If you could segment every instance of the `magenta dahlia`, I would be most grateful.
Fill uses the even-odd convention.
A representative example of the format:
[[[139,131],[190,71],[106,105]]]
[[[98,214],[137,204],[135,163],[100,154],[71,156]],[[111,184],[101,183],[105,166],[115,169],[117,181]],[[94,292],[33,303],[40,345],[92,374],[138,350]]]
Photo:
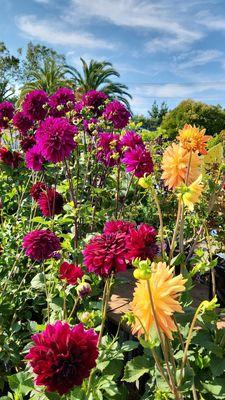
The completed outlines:
[[[118,220],[113,220],[105,223],[103,231],[103,233],[107,234],[114,233],[122,233],[129,234],[131,230],[132,230],[135,228],[135,224],[128,221]]]
[[[40,261],[45,260],[51,258],[52,254],[56,251],[60,250],[61,247],[59,238],[52,232],[47,229],[45,230],[35,230],[28,233],[23,239],[23,247],[25,250],[25,254],[29,257],[34,260]]]
[[[49,99],[48,100],[48,95],[42,90],[34,90],[30,92],[25,96],[25,98],[22,104],[22,109],[25,115],[32,120],[38,120],[36,121],[42,120],[46,117],[47,113],[47,107]]]
[[[22,110],[21,112],[14,113],[13,120],[13,125],[18,129],[21,134],[25,135],[28,131],[33,125],[33,121],[28,117],[27,116]]]
[[[9,123],[12,119],[13,118],[14,108],[13,104],[7,101],[3,101],[5,102],[0,103],[0,128],[7,128]]]
[[[132,229],[127,237],[126,245],[127,247],[127,258],[130,262],[136,258],[140,258],[142,260],[148,259],[152,260],[156,255],[158,251],[158,247],[156,243],[156,237],[157,233],[155,229],[151,226],[147,224],[143,223],[138,226],[138,229]]]
[[[69,156],[76,146],[76,144],[74,140],[74,136],[77,132],[77,128],[73,126],[64,118],[59,118],[49,117],[44,121],[42,122],[36,133],[36,140],[38,144],[40,150],[45,159],[51,162],[56,163],[64,160]]]
[[[57,392],[61,395],[68,393],[74,386],[80,386],[85,378],[89,377],[91,369],[96,366],[96,360],[98,356],[98,350],[97,346],[98,336],[93,329],[85,330],[82,323],[77,325],[72,328],[68,323],[58,321],[54,324],[48,324],[45,330],[32,336],[32,339],[34,344],[30,349],[26,358],[29,362],[36,376],[35,381],[36,385],[45,386],[48,392]]]
[[[121,144],[125,147],[129,147],[127,148],[131,149],[135,148],[138,144],[139,145],[143,147],[144,147],[144,144],[142,139],[140,135],[133,131],[127,131],[121,138]]]
[[[20,141],[20,145],[23,151],[26,152],[33,147],[36,143],[35,137],[32,135],[25,135],[27,136],[23,136],[23,137]]]
[[[104,104],[106,99],[108,98],[106,94],[100,91],[92,90],[91,90],[87,92],[82,96],[82,102],[83,106],[87,106],[91,108],[94,114],[95,114],[98,116],[100,116],[101,115],[103,111],[103,107],[102,107]]]
[[[60,88],[50,97],[49,102],[51,116],[60,117],[64,116],[67,112],[73,109],[75,104],[75,96],[74,91],[68,88],[64,87]]]
[[[56,191],[57,190],[51,188],[47,188],[46,190],[41,192],[38,199],[38,205],[43,215],[47,217],[53,217],[54,215],[61,214],[63,209],[63,205],[64,203],[62,195]]]
[[[83,252],[84,258],[84,264],[89,272],[97,275],[104,276],[109,276],[112,272],[116,273],[121,272],[126,270],[126,260],[125,262],[127,252],[126,247],[126,234],[122,233],[113,233],[107,234],[97,235],[93,238],[90,241],[86,246]]]
[[[135,176],[139,178],[143,177],[146,172],[147,176],[153,172],[153,164],[150,152],[148,151],[140,145],[139,145],[137,146],[136,146],[132,149],[125,151],[124,156],[122,160],[126,167],[126,172],[132,172]]]
[[[33,185],[30,190],[30,194],[32,198],[36,201],[38,201],[39,198],[42,192],[47,190],[47,187],[44,182],[38,182],[34,184]]]
[[[97,158],[98,162],[104,163],[107,167],[111,167],[117,165],[120,159],[121,153],[121,149],[120,136],[117,134],[102,132],[103,133],[99,133],[98,137],[97,146]]]
[[[60,274],[59,276],[61,280],[65,280],[68,284],[72,285],[76,285],[78,281],[78,279],[81,279],[84,275],[84,273],[80,267],[74,264],[66,262],[63,262],[60,266]]]
[[[44,161],[45,161],[42,155],[38,145],[35,145],[27,151],[25,157],[26,165],[28,169],[31,169],[35,171],[40,171],[42,168]]]
[[[111,121],[115,129],[123,129],[128,123],[129,119],[131,115],[130,113],[123,104],[116,100],[114,100],[107,104],[103,113],[104,118],[109,121]]]

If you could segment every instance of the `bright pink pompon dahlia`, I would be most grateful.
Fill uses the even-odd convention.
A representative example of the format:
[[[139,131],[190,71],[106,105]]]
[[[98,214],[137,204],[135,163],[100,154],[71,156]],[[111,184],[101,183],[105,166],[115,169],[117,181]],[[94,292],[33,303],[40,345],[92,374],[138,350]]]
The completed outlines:
[[[35,145],[27,151],[25,156],[26,166],[29,169],[31,169],[35,171],[40,171],[42,168],[44,161],[45,161],[42,155],[38,145]]]
[[[84,275],[84,273],[80,267],[74,264],[66,262],[63,262],[60,266],[60,274],[59,276],[61,280],[65,280],[68,284],[72,285],[76,285],[78,281],[78,279],[81,279]]]
[[[158,251],[158,246],[156,243],[156,237],[157,233],[155,229],[151,226],[147,224],[142,223],[135,229],[131,230],[129,236],[128,234],[126,243],[127,249],[127,259],[131,261],[138,257],[142,260],[148,259],[153,260],[156,255]]]
[[[0,103],[0,128],[7,128],[10,120],[13,118],[14,108],[13,104],[7,101],[3,101],[5,102]]]
[[[143,148],[144,147],[139,145],[134,148],[130,150],[125,151],[123,159],[121,161],[125,164],[126,168],[126,172],[130,172],[134,174],[136,177],[140,178],[144,176],[144,174],[150,175],[153,171],[153,164],[150,152]]]
[[[109,276],[112,272],[116,273],[125,271],[127,266],[126,263],[126,234],[122,233],[114,233],[108,234],[97,235],[93,238],[90,241],[86,246],[83,252],[84,258],[84,264],[89,272],[101,276],[105,277]]]
[[[69,111],[73,109],[75,104],[75,98],[74,91],[68,88],[64,87],[61,87],[63,88],[59,88],[50,98],[49,101],[49,105],[51,109],[50,112],[52,116],[59,117],[63,116]]]
[[[42,192],[47,190],[47,187],[44,182],[38,182],[36,183],[31,187],[30,192],[31,197],[36,201],[39,199],[40,195]]]
[[[135,224],[127,221],[119,220],[113,220],[105,223],[103,231],[103,233],[107,234],[114,233],[122,233],[129,234],[131,230],[135,229]]]
[[[21,134],[25,135],[28,131],[33,125],[33,121],[29,118],[27,117],[23,111],[19,112],[17,112],[13,117],[13,125],[18,129]]]
[[[85,330],[81,323],[71,328],[69,324],[58,321],[54,324],[48,324],[45,330],[41,333],[35,334],[32,338],[34,344],[30,349],[26,358],[29,362],[36,376],[35,383],[40,386],[45,386],[48,392],[57,392],[61,395],[68,393],[74,386],[80,386],[85,378],[89,377],[91,369],[96,366],[96,360],[98,356],[98,351],[97,346],[98,336],[93,329]]]
[[[99,138],[97,142],[97,160],[105,165],[105,166],[110,167],[117,165],[120,159],[121,153],[121,149],[122,147],[120,141],[120,136],[117,134],[109,133],[101,132],[103,133],[99,133]]]
[[[25,115],[32,120],[38,120],[36,121],[42,120],[46,117],[47,113],[47,110],[46,106],[48,105],[48,95],[42,90],[33,90],[26,95],[24,100],[22,104],[22,109]]]
[[[92,90],[91,90],[87,92],[82,96],[82,102],[83,106],[87,106],[92,108],[93,112],[98,116],[100,116],[101,115],[103,111],[100,107],[104,105],[106,99],[108,98],[106,94],[100,91]]]
[[[56,163],[64,160],[69,156],[76,146],[76,144],[74,140],[74,136],[77,132],[77,128],[73,126],[64,118],[59,118],[49,117],[44,121],[42,122],[36,133],[36,140],[38,144],[40,150],[45,159],[50,162]]]
[[[52,232],[47,229],[45,230],[35,230],[28,233],[23,239],[23,247],[25,250],[25,254],[29,257],[34,260],[40,261],[45,260],[51,258],[52,254],[56,251],[60,250],[61,247],[59,238]]]
[[[128,123],[129,119],[131,115],[130,113],[123,104],[116,100],[114,100],[107,104],[107,105],[103,113],[104,118],[107,120],[112,122],[115,129],[123,129]]]
[[[53,217],[54,215],[61,214],[63,209],[63,205],[64,203],[62,195],[55,190],[56,189],[49,188],[45,190],[47,191],[42,191],[38,199],[38,205],[43,215],[47,217]]]
[[[143,147],[144,147],[144,144],[141,136],[135,132],[133,131],[127,131],[121,138],[121,142],[122,146],[127,147],[130,149],[132,149],[139,145]]]

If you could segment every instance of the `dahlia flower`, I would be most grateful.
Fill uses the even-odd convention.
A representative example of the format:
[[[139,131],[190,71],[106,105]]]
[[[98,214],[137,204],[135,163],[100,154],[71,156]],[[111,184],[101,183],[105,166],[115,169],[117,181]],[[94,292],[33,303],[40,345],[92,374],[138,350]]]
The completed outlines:
[[[109,276],[112,272],[116,273],[126,271],[126,265],[126,234],[122,233],[113,233],[107,234],[97,235],[91,239],[89,243],[86,246],[83,252],[84,258],[84,264],[89,272],[101,276],[105,277]]]
[[[104,234],[117,233],[124,233],[129,234],[131,230],[135,228],[135,224],[127,221],[119,220],[113,220],[105,223],[103,231]]]
[[[24,152],[26,152],[33,147],[36,143],[35,137],[32,135],[26,135],[28,136],[23,136],[23,137],[20,141],[20,146]]]
[[[38,145],[35,145],[27,151],[25,157],[26,165],[28,169],[31,169],[35,171],[40,171],[42,168],[44,161],[45,161],[41,153],[41,151]]]
[[[121,153],[121,149],[120,136],[117,134],[109,133],[101,132],[103,133],[99,133],[99,137],[97,143],[97,158],[98,162],[105,164],[105,166],[110,167],[117,165],[120,159]]]
[[[162,167],[163,171],[162,178],[165,182],[165,185],[169,187],[169,189],[173,189],[185,182],[187,173],[188,164],[190,159],[190,168],[187,183],[189,184],[193,182],[199,176],[200,172],[200,160],[197,153],[193,152],[190,158],[190,152],[182,147],[178,144],[174,143],[168,147],[165,151],[163,155],[162,163]]]
[[[75,284],[79,281],[77,280],[80,279],[84,276],[84,273],[80,267],[74,264],[66,262],[63,262],[60,266],[60,274],[59,276],[61,280],[65,280],[68,284],[73,285],[77,285]]]
[[[140,258],[142,260],[148,259],[153,260],[156,255],[158,251],[158,247],[156,243],[156,237],[157,233],[155,229],[151,226],[142,222],[136,229],[132,229],[127,237],[126,243],[127,251],[126,257],[130,262],[136,258]]]
[[[19,152],[15,151],[11,152],[11,151],[4,147],[0,148],[0,161],[1,163],[9,166],[12,168],[18,168],[23,159],[21,154]]]
[[[212,137],[210,136],[205,134],[206,129],[201,130],[194,125],[195,126],[193,126],[189,124],[185,124],[183,128],[184,129],[179,130],[179,136],[177,136],[177,138],[183,148],[189,151],[196,151],[201,154],[207,154],[206,147],[206,142]]]
[[[53,217],[54,215],[61,214],[63,209],[63,203],[64,203],[62,195],[56,191],[57,190],[51,188],[47,188],[46,190],[41,192],[40,194],[37,202],[40,209],[43,215],[47,217]]]
[[[127,147],[130,149],[134,149],[137,146],[143,146],[144,148],[144,144],[142,139],[140,135],[133,131],[127,131],[121,138],[121,142],[122,146]]]
[[[104,105],[106,99],[108,98],[106,94],[100,91],[92,90],[91,90],[87,92],[82,96],[82,105],[90,107],[97,116],[99,116],[101,115],[103,111],[100,107]]]
[[[137,145],[132,150],[132,148],[126,151],[125,150],[124,156],[122,160],[126,167],[126,172],[132,172],[136,177],[140,178],[144,176],[144,174],[150,175],[153,171],[153,164],[150,152],[145,149],[142,145]]]
[[[33,90],[26,95],[24,100],[22,104],[22,109],[25,115],[32,120],[38,120],[36,121],[42,120],[46,117],[47,111],[46,107],[45,107],[48,103],[48,95],[42,90]]]
[[[25,254],[29,257],[34,260],[41,261],[51,258],[52,254],[56,251],[60,250],[61,247],[59,238],[52,232],[47,229],[45,230],[35,230],[30,232],[24,236],[23,241],[23,247],[25,250]]]
[[[3,101],[5,102],[0,103],[0,128],[7,128],[10,120],[13,118],[14,108],[13,104],[7,101]]]
[[[60,117],[64,116],[67,112],[73,109],[75,104],[75,98],[74,91],[68,88],[64,87],[60,88],[50,97],[49,102],[51,116]]]
[[[194,205],[199,202],[202,192],[204,188],[202,181],[202,175],[200,175],[193,183],[188,186],[183,194],[179,193],[177,197],[182,198],[184,205],[191,211],[195,210],[194,209]]]
[[[49,117],[44,121],[42,122],[36,133],[36,140],[38,144],[40,150],[45,159],[50,162],[56,163],[65,160],[65,158],[69,157],[71,153],[74,149],[76,147],[76,143],[74,141],[74,136],[77,132],[77,129],[73,126],[64,118],[59,118]]]
[[[28,131],[33,125],[33,121],[29,118],[26,115],[22,110],[21,112],[14,113],[13,120],[13,125],[18,129],[21,134],[25,135]]]
[[[179,296],[185,289],[184,285],[186,281],[181,275],[173,276],[173,269],[166,265],[166,263],[159,262],[158,264],[152,263],[151,267],[152,271],[151,277],[148,280],[151,292],[157,320],[157,323],[162,332],[170,339],[172,339],[172,332],[175,332],[177,329],[172,317],[175,312],[183,312],[181,305],[177,299]],[[130,303],[132,312],[136,318],[133,327],[133,333],[138,332],[139,336],[145,333],[150,334],[151,327],[155,325],[155,320],[150,302],[147,280],[141,280],[137,282],[134,292],[133,301]]]
[[[30,192],[31,197],[36,201],[38,200],[42,192],[47,190],[47,187],[44,182],[38,182],[36,183],[31,187]]]
[[[107,104],[103,113],[104,118],[109,121],[111,121],[115,129],[123,129],[128,123],[129,119],[131,115],[130,113],[123,104],[116,100],[114,100]]]
[[[72,328],[68,323],[58,321],[53,324],[48,324],[43,332],[33,335],[32,338],[34,344],[30,349],[26,358],[29,362],[36,376],[35,381],[36,385],[41,386],[45,386],[48,392],[58,392],[61,396],[69,392],[73,387],[81,385],[84,379],[88,377],[92,368],[96,367],[96,360],[98,356],[98,351],[97,346],[98,336],[93,329],[85,330],[82,323],[77,325]]]

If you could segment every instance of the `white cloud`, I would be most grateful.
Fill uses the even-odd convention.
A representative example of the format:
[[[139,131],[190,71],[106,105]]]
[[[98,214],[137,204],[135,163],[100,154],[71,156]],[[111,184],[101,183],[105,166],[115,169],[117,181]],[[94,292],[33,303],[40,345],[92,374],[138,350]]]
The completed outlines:
[[[174,61],[173,68],[175,67],[178,71],[192,68],[205,65],[209,63],[216,62],[223,64],[224,54],[223,52],[215,49],[209,49],[207,50],[199,50],[191,51],[187,53],[183,53],[183,54],[175,58]]]
[[[75,46],[85,48],[95,48],[112,49],[115,47],[113,44],[101,39],[96,38],[95,36],[89,33],[80,31],[67,31],[59,24],[52,20],[39,20],[33,15],[24,15],[16,18],[16,24],[23,34],[24,34],[28,37],[43,41],[54,45],[69,46]]]
[[[225,29],[225,20],[223,16],[219,16],[213,15],[207,11],[201,11],[203,12],[199,12],[197,16],[200,24],[201,24],[209,29],[213,31],[224,31]]]
[[[46,4],[49,4],[51,0],[33,0],[37,3]]]

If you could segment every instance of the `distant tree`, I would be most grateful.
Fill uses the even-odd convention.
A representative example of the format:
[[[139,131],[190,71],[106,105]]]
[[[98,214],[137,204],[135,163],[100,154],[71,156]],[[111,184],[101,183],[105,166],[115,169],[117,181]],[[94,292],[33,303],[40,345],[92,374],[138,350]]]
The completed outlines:
[[[131,98],[133,97],[127,92],[128,88],[126,85],[116,82],[112,81],[111,77],[120,77],[119,71],[116,71],[111,63],[107,61],[101,61],[91,60],[89,65],[85,60],[81,58],[82,68],[82,73],[76,68],[68,65],[67,71],[76,86],[81,93],[91,90],[100,90],[107,94],[111,99],[117,99],[123,102],[129,107],[129,102],[126,97]]]
[[[202,102],[198,102],[191,99],[188,99],[181,102],[178,106],[164,116],[161,126],[163,130],[165,130],[166,134],[169,138],[174,139],[177,135],[179,130],[187,123],[194,125],[201,128],[206,128],[206,133],[213,136],[225,129],[225,112],[220,105],[214,106],[206,104]]]
[[[12,55],[11,55],[9,51],[3,42],[0,42],[0,102],[5,101],[3,100],[11,99],[15,92],[15,85],[16,79],[18,75],[19,69],[19,58]]]
[[[151,110],[147,111],[149,116],[145,117],[144,115],[135,115],[133,119],[137,122],[141,122],[143,128],[151,131],[155,131],[161,124],[164,116],[166,115],[168,111],[168,107],[166,103],[162,102],[160,106],[154,101],[152,105]]]

